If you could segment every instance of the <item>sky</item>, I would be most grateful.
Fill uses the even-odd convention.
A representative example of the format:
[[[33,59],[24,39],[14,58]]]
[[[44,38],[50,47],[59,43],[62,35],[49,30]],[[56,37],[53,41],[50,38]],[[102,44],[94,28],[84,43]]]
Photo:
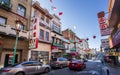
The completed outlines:
[[[37,0],[35,1],[39,1],[40,5],[44,8],[48,10],[51,14],[56,14],[60,17],[62,25],[62,30],[64,30],[68,28],[72,29],[76,34],[78,37],[83,38],[89,38],[89,47],[91,48],[95,48],[99,49],[100,48],[101,40],[102,38],[106,38],[107,37],[101,37],[100,32],[98,20],[97,13],[101,11],[109,12],[108,11],[108,6],[109,0],[51,0],[53,1],[51,4],[50,0]],[[54,10],[51,10],[51,7],[54,6],[58,9]],[[58,13],[59,12],[63,12],[63,15],[59,16]],[[96,38],[94,40],[93,37],[95,34]],[[107,19],[107,16],[106,17]]]

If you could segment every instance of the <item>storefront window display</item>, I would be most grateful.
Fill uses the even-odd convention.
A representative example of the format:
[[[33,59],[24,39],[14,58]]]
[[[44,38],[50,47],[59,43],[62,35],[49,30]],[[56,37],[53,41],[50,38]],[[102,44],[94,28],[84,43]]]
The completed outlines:
[[[41,62],[41,59],[44,64],[50,63],[49,62],[49,52],[41,51],[31,51],[31,57],[35,60]]]

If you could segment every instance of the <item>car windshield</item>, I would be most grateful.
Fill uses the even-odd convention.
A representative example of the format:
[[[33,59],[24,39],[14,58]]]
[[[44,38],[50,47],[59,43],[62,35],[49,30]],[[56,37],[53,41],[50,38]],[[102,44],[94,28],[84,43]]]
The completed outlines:
[[[52,61],[57,61],[57,58],[53,58]]]
[[[18,63],[16,64],[7,66],[10,67],[14,67],[20,64]]]

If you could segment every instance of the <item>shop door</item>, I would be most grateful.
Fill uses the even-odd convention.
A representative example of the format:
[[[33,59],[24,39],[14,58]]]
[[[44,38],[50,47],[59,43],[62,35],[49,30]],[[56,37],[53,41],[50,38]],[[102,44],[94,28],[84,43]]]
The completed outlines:
[[[10,54],[6,54],[5,56],[4,67],[6,67],[12,65],[13,53],[12,55]],[[17,62],[18,58],[18,54],[16,54],[15,59],[15,63],[19,63]]]

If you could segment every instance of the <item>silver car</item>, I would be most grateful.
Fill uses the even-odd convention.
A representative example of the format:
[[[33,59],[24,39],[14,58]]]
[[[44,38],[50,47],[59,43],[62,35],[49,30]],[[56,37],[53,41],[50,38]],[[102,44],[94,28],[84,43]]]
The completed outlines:
[[[53,68],[57,68],[55,67],[60,68],[67,67],[69,62],[66,58],[60,57],[58,58],[53,58],[51,61],[50,66]]]
[[[31,74],[29,75],[33,74],[32,75],[35,74],[41,73],[44,72],[48,72],[52,69],[51,68],[49,65],[45,65],[39,62],[35,61],[31,61],[27,62],[24,62],[20,64],[16,64],[12,66],[4,68],[1,69],[1,71],[0,75],[28,75]]]

